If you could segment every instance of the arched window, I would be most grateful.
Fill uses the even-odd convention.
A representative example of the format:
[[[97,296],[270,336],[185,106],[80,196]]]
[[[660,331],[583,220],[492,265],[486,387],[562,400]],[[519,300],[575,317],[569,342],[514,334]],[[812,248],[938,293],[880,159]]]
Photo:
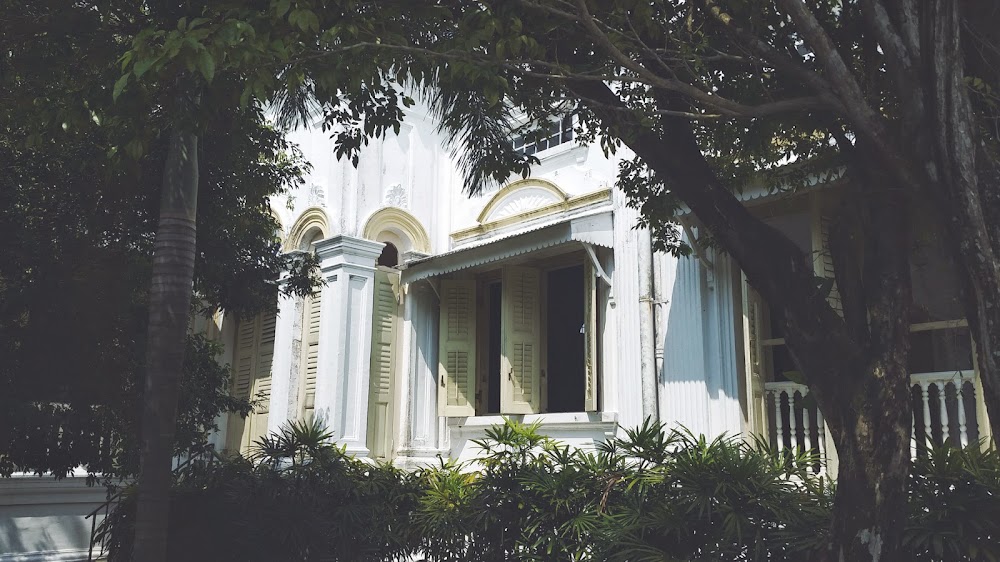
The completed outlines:
[[[381,254],[380,255],[377,260],[377,265],[392,268],[397,267],[399,263],[399,252],[396,246],[390,242],[386,242]]]
[[[311,419],[314,409],[316,385],[318,369],[318,353],[320,337],[320,313],[322,302],[322,293],[320,288],[315,294],[305,297],[295,306],[301,317],[301,331],[293,337],[299,342],[298,366],[299,376],[298,399],[298,411],[289,415],[293,418]],[[326,213],[318,207],[305,210],[291,229],[286,245],[287,250],[315,253],[317,243],[329,237],[331,233]]]
[[[302,419],[310,420],[314,410],[317,378],[320,334],[320,317],[322,298],[321,288],[315,293],[303,299],[301,328],[300,363],[301,381],[299,394],[300,414]],[[315,254],[317,243],[325,238],[323,231],[315,227],[304,235],[299,244],[299,250]]]

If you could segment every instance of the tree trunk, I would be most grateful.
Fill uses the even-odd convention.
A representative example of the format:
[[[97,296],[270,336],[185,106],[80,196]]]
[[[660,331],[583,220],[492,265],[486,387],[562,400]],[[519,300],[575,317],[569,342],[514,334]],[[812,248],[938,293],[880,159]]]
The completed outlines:
[[[826,404],[823,410],[828,429],[833,437],[839,460],[836,495],[834,500],[830,547],[818,556],[818,560],[825,562],[858,561],[886,562],[904,560],[901,550],[903,525],[905,519],[910,455],[911,408],[906,360],[899,361],[896,353],[897,360],[879,362],[867,368],[863,383],[847,390],[837,404]],[[857,369],[866,370],[860,364]]]
[[[720,181],[705,160],[688,121],[667,117],[661,132],[649,129],[628,113],[614,110],[622,101],[604,85],[578,81],[567,83],[577,97],[597,103],[590,107],[610,131],[619,137],[689,206],[696,217],[708,228],[714,239],[739,265],[766,301],[780,305],[787,344],[825,418],[840,457],[839,485],[834,507],[830,547],[819,555],[820,561],[901,561],[902,537],[909,469],[911,414],[907,360],[911,301],[905,192],[882,176],[878,162],[857,165],[857,181],[865,183],[864,198],[858,198],[865,246],[857,282],[843,283],[839,271],[837,284],[859,288],[856,294],[843,294],[857,312],[851,318],[841,318],[818,288],[812,269],[803,267],[801,251],[788,239],[752,215]],[[666,98],[660,105],[663,109],[684,111]]]
[[[964,271],[966,280],[966,313],[977,348],[978,366],[994,439],[1000,434],[1000,322],[1000,243],[997,233],[998,199],[990,190],[997,186],[991,181],[980,182],[980,173],[989,166],[976,160],[981,147],[977,133],[978,124],[968,93],[963,57],[961,5],[949,0],[938,0],[928,3],[928,24],[923,29],[923,50],[928,53],[922,83],[926,100],[920,125],[910,127],[919,132],[920,155],[926,163],[924,168],[931,196],[945,208],[945,227],[958,262]],[[985,70],[984,65],[974,65],[975,73]]]
[[[159,224],[155,242],[150,296],[141,439],[142,443],[133,559],[145,562],[166,561],[168,538],[169,498],[178,397],[191,304],[196,242],[196,214],[198,187],[198,139],[195,134],[175,129],[171,137],[164,173]]]

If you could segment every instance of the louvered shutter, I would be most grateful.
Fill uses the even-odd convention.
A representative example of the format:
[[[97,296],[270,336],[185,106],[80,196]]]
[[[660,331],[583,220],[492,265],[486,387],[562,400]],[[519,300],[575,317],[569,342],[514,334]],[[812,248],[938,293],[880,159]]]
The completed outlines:
[[[764,307],[761,297],[748,283],[745,273],[742,273],[742,294],[744,350],[745,364],[747,376],[747,410],[748,430],[759,435],[766,435],[766,406],[764,400],[764,360],[762,340],[762,331]]]
[[[258,318],[259,329],[251,397],[255,402],[254,411],[248,416],[245,447],[249,447],[266,434],[269,414],[269,403],[271,394],[272,374],[272,364],[275,342],[276,316],[275,311],[263,312]]]
[[[451,417],[475,416],[476,366],[476,281],[466,280],[442,280],[440,289],[441,303],[439,343],[439,392],[438,403],[439,415]]]
[[[234,397],[241,399],[249,399],[253,381],[256,335],[256,318],[240,320],[237,326],[235,359],[232,370],[232,393]],[[226,447],[229,451],[238,451],[242,445],[246,420],[238,414],[233,413],[228,417]]]
[[[392,428],[393,424],[391,407],[395,356],[394,352],[397,320],[397,300],[395,287],[398,287],[398,273],[377,270],[375,274],[370,371],[370,386],[368,418],[368,443],[373,456],[377,458],[387,458],[392,449]]]
[[[586,261],[584,269],[584,314],[585,378],[584,407],[585,411],[598,411],[597,377],[598,373],[598,344],[597,333],[598,329],[597,300],[597,281],[595,269],[591,261]]]
[[[308,298],[305,304],[303,345],[304,351],[304,366],[302,371],[303,389],[301,396],[303,407],[303,419],[311,420],[315,402],[315,396],[318,366],[318,356],[320,333],[321,292],[318,292]]]
[[[509,414],[527,414],[540,412],[540,392],[541,376],[540,353],[540,310],[539,306],[540,272],[532,268],[510,266],[503,269],[503,297],[501,321],[502,345],[501,412]]]
[[[812,223],[813,233],[813,256],[814,274],[818,277],[829,279],[832,285],[828,297],[831,306],[842,316],[843,310],[838,288],[835,281],[834,266],[829,246],[829,240],[832,221],[829,216],[817,211],[814,215]]]

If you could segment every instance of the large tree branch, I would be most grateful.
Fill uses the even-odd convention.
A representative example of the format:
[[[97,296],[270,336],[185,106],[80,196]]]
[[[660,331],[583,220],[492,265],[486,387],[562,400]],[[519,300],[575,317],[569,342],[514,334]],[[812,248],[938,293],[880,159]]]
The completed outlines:
[[[848,334],[842,319],[834,312],[816,285],[812,269],[806,265],[797,246],[786,237],[753,216],[719,180],[703,156],[689,121],[666,117],[660,130],[644,126],[635,112],[613,111],[610,107],[627,108],[622,100],[605,84],[568,80],[565,87],[578,99],[598,101],[590,109],[613,136],[618,137],[633,150],[656,175],[667,182],[672,192],[688,205],[730,256],[734,258],[766,300],[786,304],[783,319],[802,347],[825,351],[836,349],[843,357],[856,356],[861,349]],[[812,381],[827,396],[837,393],[845,381],[824,380],[821,369],[813,374],[820,379]],[[674,110],[677,105],[660,103]]]
[[[722,25],[723,27],[736,42],[758,57],[761,61],[801,81],[822,96],[831,95],[833,87],[823,77],[804,65],[800,61],[796,61],[737,24],[731,15],[724,11],[715,0],[703,0],[703,5],[715,21]],[[840,102],[831,96],[829,100],[833,107],[840,109]]]

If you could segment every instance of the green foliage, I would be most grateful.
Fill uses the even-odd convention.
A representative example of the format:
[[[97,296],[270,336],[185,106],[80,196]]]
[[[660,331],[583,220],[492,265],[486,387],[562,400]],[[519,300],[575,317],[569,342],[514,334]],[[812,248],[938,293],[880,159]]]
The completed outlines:
[[[974,445],[968,448],[958,449],[942,446],[931,448],[927,456],[916,460],[910,478],[910,514],[904,537],[904,543],[916,561],[946,560],[951,561],[1000,561],[1000,482],[1000,454],[996,448],[984,450]]]
[[[259,441],[251,460],[239,458],[185,468],[178,476],[172,500],[171,539],[185,559],[398,560],[414,555],[437,562],[494,561],[588,561],[805,560],[827,544],[833,494],[830,484],[815,472],[817,458],[776,454],[763,443],[747,444],[735,438],[706,439],[647,423],[588,452],[571,448],[539,434],[539,428],[508,420],[477,442],[484,456],[467,466],[449,462],[411,472],[350,458],[342,449],[329,444],[330,434],[318,423],[294,423]],[[911,511],[906,525],[906,559],[949,562],[996,560],[1000,521],[1000,457],[995,450],[939,449],[915,463],[910,483]],[[133,496],[126,494],[126,501],[101,528],[112,547],[112,560],[128,560]]]
[[[4,428],[0,435],[4,446],[0,454],[0,476],[9,477],[14,471],[25,471],[39,474],[50,473],[61,478],[79,466],[87,471],[92,482],[100,475],[107,480],[117,477],[122,478],[137,474],[139,465],[139,414],[141,409],[138,370],[133,370],[123,382],[124,387],[115,395],[98,404],[74,402],[28,401],[9,401],[9,408],[3,412]],[[181,383],[176,430],[175,454],[187,454],[207,448],[210,432],[218,430],[215,421],[220,414],[235,412],[245,416],[252,409],[249,401],[232,397],[229,393],[229,368],[216,361],[221,347],[201,336],[190,336],[187,343],[186,360]]]
[[[310,560],[355,561],[397,560],[414,551],[413,537],[409,533],[408,516],[416,507],[420,491],[417,474],[407,473],[386,464],[367,463],[347,456],[342,448],[329,444],[329,433],[317,422],[292,424],[259,442],[253,458],[216,459],[210,464],[194,463],[179,471],[172,491],[170,516],[171,558],[189,560]],[[100,537],[107,540],[110,561],[131,560],[135,502],[134,488],[128,488],[120,505],[100,528]]]
[[[170,121],[163,93],[120,97],[115,103],[110,86],[120,73],[115,61],[129,49],[128,36],[149,17],[136,3],[38,2],[25,6],[3,4],[0,10],[18,17],[4,20],[0,66],[0,232],[0,358],[0,475],[16,470],[62,474],[78,466],[109,476],[135,475],[139,410],[153,244]],[[266,119],[262,108],[230,106],[206,115],[201,152],[198,245],[195,278],[198,308],[250,314],[274,304],[277,277],[289,271],[288,291],[303,295],[316,287],[315,259],[283,255],[276,236],[278,228],[269,199],[298,183],[307,167],[300,154]],[[217,364],[218,350],[197,338],[188,342],[176,446],[178,450],[201,447],[219,412],[247,410],[249,404],[229,397],[226,368]]]

